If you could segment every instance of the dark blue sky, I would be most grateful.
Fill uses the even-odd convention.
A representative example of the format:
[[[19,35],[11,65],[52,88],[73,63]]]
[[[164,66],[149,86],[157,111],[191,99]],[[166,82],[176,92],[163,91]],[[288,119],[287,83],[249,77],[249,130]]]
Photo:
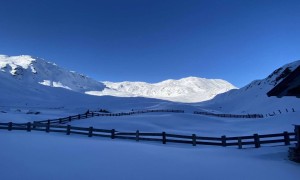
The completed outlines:
[[[240,88],[255,79],[263,78],[283,64],[300,59],[300,0],[174,0],[69,0],[8,0],[0,3],[0,54],[13,55],[27,54],[40,57],[56,63],[64,68],[83,73],[98,80],[121,81],[125,80],[155,82],[171,78],[176,79],[189,76],[195,76],[209,78],[219,78],[227,80]]]

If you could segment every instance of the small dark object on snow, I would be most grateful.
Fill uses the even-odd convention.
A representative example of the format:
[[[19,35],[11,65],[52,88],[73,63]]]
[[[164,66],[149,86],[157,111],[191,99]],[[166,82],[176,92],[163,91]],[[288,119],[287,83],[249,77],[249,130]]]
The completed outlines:
[[[109,111],[104,109],[100,109],[99,112],[106,113],[111,113]]]
[[[37,115],[41,113],[37,111],[36,111],[29,111],[25,114],[32,114]]]

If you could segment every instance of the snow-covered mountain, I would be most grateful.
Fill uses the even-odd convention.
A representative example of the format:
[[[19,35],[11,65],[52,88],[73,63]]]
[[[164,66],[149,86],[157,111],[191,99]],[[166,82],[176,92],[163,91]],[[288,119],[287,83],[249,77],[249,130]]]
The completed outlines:
[[[199,102],[211,99],[218,94],[222,93],[235,88],[233,85],[226,81],[219,79],[208,79],[192,77],[185,78],[178,80],[167,80],[159,83],[151,84],[143,82],[122,82],[118,83],[108,82],[100,82],[81,74],[63,69],[53,63],[48,62],[40,58],[37,58],[25,55],[21,56],[12,56],[0,55],[0,74],[2,76],[10,79],[19,80],[18,82],[28,85],[38,84],[53,87],[57,87],[66,89],[81,93],[84,93],[92,95],[103,96],[107,95],[121,97],[143,97],[154,98],[179,102]]]
[[[213,99],[204,103],[205,105],[209,105],[209,107],[213,107],[218,110],[225,112],[242,113],[259,113],[258,111],[265,113],[270,112],[270,113],[281,111],[285,111],[292,108],[297,108],[300,103],[300,99],[293,97],[284,97],[280,98],[274,97],[268,97],[266,94],[284,79],[293,71],[300,65],[300,60],[285,65],[279,68],[272,73],[264,79],[254,81],[244,87],[240,89],[234,89],[224,93],[218,95]],[[274,109],[275,106],[278,109]]]
[[[0,69],[2,73],[0,71],[0,76],[5,76],[8,78],[16,79],[23,83],[30,84],[34,84],[38,83],[42,85],[53,87],[58,87],[68,89],[77,92],[83,93],[87,91],[100,90],[104,89],[104,84],[78,73],[66,70],[60,67],[53,63],[48,62],[40,58],[37,58],[25,55],[19,56],[12,56],[0,55]]]
[[[120,82],[116,83],[112,82],[103,82],[106,87],[103,91],[93,91],[87,92],[88,94],[104,96],[102,95],[109,95],[123,97],[144,97],[155,98],[173,101],[180,102],[199,102],[211,99],[216,96],[216,95],[236,88],[228,82],[220,79],[209,79],[193,77],[190,77],[177,80],[168,80],[153,84],[144,82]]]

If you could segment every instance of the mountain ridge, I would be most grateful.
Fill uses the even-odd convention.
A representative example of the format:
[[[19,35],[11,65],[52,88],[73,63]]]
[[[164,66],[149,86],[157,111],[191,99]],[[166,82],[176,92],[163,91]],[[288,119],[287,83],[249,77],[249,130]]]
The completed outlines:
[[[261,113],[257,111],[257,107],[261,107],[261,112],[271,112],[280,110],[280,109],[286,111],[287,108],[297,108],[296,104],[299,104],[299,99],[292,97],[284,97],[280,98],[274,97],[268,97],[267,93],[283,80],[293,71],[300,65],[300,60],[283,65],[282,67],[281,67],[273,71],[270,75],[263,79],[253,81],[247,85],[239,89],[234,89],[224,93],[218,95],[213,99],[202,103],[216,110],[221,111],[236,113]],[[279,109],[274,109],[273,110],[274,105]]]

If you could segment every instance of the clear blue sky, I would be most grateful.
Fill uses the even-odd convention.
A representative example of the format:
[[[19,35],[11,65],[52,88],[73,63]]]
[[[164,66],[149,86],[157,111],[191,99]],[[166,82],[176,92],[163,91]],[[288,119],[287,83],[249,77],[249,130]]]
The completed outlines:
[[[300,0],[174,0],[52,0],[7,0],[0,3],[0,54],[13,55],[27,54],[40,57],[56,63],[64,68],[83,73],[98,80],[121,81],[127,80],[136,81],[156,82],[167,79],[176,79],[189,76],[195,76],[209,78],[219,78],[227,80],[240,88],[255,79],[263,78],[283,64],[300,59]]]

